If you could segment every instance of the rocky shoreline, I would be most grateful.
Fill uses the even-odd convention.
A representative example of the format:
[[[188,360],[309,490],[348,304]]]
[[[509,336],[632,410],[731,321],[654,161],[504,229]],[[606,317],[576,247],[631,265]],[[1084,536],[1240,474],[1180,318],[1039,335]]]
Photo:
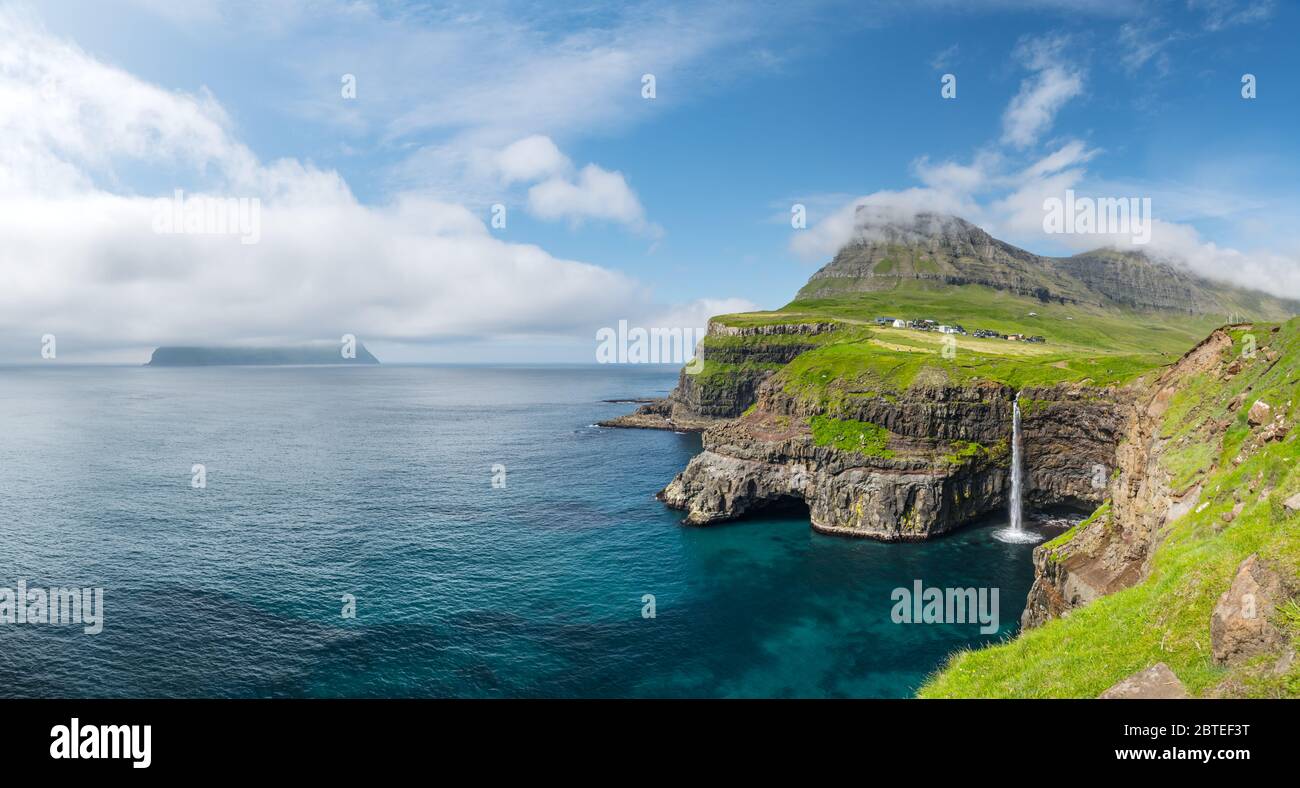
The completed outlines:
[[[894,401],[875,397],[859,403],[854,418],[887,428],[888,439],[875,453],[817,444],[810,424],[816,415],[776,386],[764,384],[755,407],[741,418],[709,426],[703,433],[704,450],[658,494],[667,505],[685,511],[685,524],[706,526],[794,501],[807,505],[812,527],[818,532],[891,541],[918,541],[942,534],[1006,506],[1009,483],[1009,447],[1014,389],[997,384],[919,389]],[[1113,468],[1125,393],[1117,390],[1091,390],[1074,384],[1031,390],[1038,404],[1035,417],[1025,419],[1022,441],[1027,467],[1043,469],[1026,475],[1027,500],[1038,506],[1094,507],[1101,503],[1106,487],[1097,485],[1098,467]]]
[[[669,398],[634,400],[644,403],[633,413],[598,422],[597,426],[611,428],[668,430],[678,432],[700,432],[717,423],[718,419],[703,417],[694,417],[687,413],[679,413],[674,416],[673,401]]]

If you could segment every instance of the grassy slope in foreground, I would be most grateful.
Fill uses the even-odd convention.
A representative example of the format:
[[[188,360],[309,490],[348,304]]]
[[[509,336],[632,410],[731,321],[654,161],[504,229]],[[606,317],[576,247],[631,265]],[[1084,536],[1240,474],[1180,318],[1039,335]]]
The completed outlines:
[[[1266,401],[1292,425],[1300,403],[1300,318],[1287,323],[1267,343],[1281,356],[1272,366],[1261,354],[1228,383],[1219,380],[1214,372],[1204,373],[1179,391],[1162,420],[1162,434],[1176,450],[1166,452],[1161,462],[1185,484],[1200,479],[1204,490],[1201,506],[1171,524],[1152,557],[1150,573],[1141,583],[1090,603],[1002,645],[957,654],[919,690],[922,697],[1094,697],[1124,677],[1163,660],[1195,695],[1205,694],[1227,679],[1253,697],[1300,696],[1300,659],[1280,676],[1271,671],[1272,657],[1230,669],[1217,666],[1210,655],[1210,617],[1220,594],[1229,587],[1238,565],[1254,552],[1281,572],[1300,577],[1300,516],[1288,514],[1281,502],[1300,489],[1300,431],[1292,430],[1284,440],[1255,449],[1239,466],[1232,462],[1252,435],[1246,415],[1255,399]],[[1290,635],[1293,648],[1300,644],[1300,611],[1293,600],[1278,613],[1278,623]],[[1208,462],[1188,470],[1183,456],[1210,457]],[[1228,406],[1233,397],[1247,391],[1245,404],[1233,413]],[[1225,432],[1205,431],[1208,420],[1229,422]],[[1245,506],[1231,522],[1224,521],[1240,497]],[[1255,326],[1256,336],[1268,336],[1268,327]]]

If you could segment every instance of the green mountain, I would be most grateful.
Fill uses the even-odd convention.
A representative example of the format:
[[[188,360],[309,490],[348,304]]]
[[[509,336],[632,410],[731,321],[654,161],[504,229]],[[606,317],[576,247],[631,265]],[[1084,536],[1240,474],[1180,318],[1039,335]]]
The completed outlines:
[[[816,301],[859,293],[945,289],[955,286],[978,285],[1011,294],[1032,297],[1040,302],[1212,316],[1221,323],[1283,318],[1300,312],[1300,304],[1206,279],[1181,266],[1156,259],[1144,253],[1102,249],[1066,258],[1042,257],[995,239],[973,224],[956,217],[922,213],[905,220],[859,226],[857,240],[845,246],[832,261],[815,274],[796,297],[796,302]]]

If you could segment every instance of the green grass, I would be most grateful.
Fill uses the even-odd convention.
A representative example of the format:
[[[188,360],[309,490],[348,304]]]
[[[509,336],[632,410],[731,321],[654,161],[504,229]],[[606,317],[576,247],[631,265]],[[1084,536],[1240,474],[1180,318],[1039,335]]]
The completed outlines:
[[[992,446],[986,446],[977,442],[958,440],[951,444],[952,451],[943,458],[945,462],[951,465],[961,465],[978,458],[988,459],[997,462],[1003,462],[1008,459],[1009,453],[1008,443],[1005,439]]]
[[[1172,490],[1182,491],[1188,488],[1204,472],[1210,469],[1218,454],[1219,446],[1205,441],[1196,441],[1181,447],[1166,451],[1161,458],[1161,466],[1170,472],[1171,478],[1169,483]]]
[[[894,289],[795,301],[777,311],[722,315],[714,321],[738,327],[831,321],[841,325],[834,333],[810,336],[786,335],[775,337],[708,337],[704,346],[722,352],[745,347],[757,338],[771,346],[805,343],[816,347],[795,359],[781,374],[787,392],[832,410],[852,396],[897,396],[916,383],[961,384],[983,380],[1017,387],[1079,381],[1101,385],[1122,384],[1172,362],[1217,326],[1216,318],[1059,304],[979,286],[954,287],[928,281],[902,280]],[[955,357],[945,359],[938,335],[902,329],[876,329],[875,317],[926,318],[963,325],[968,331],[983,329],[1044,336],[1048,341],[1041,345],[957,337]]]
[[[711,317],[710,321],[723,325],[738,328],[758,327],[772,325],[830,322],[837,321],[824,315],[812,312],[777,310],[759,312],[727,314]]]
[[[897,395],[916,385],[956,385],[984,381],[1006,384],[1014,388],[1086,381],[1099,386],[1128,382],[1160,366],[1163,359],[1157,356],[1102,353],[1045,352],[1034,356],[999,355],[963,349],[959,338],[955,356],[946,359],[939,344],[929,348],[915,344],[916,352],[903,352],[892,348],[910,341],[903,329],[875,334],[886,339],[887,347],[870,340],[830,344],[799,355],[778,373],[778,379],[788,394],[833,414],[854,396]]]
[[[1072,541],[1082,530],[1087,528],[1100,519],[1109,516],[1111,505],[1111,501],[1106,501],[1087,518],[1083,521],[1076,524],[1063,533],[1043,544],[1042,548],[1046,551],[1053,552],[1053,560],[1058,557],[1054,551]]]
[[[1017,388],[1082,381],[1100,386],[1126,383],[1176,360],[1217,325],[1212,318],[1051,303],[979,286],[952,287],[926,281],[904,280],[891,290],[795,301],[777,311],[722,316],[714,320],[736,326],[829,321],[841,324],[837,332],[809,337],[790,336],[777,341],[815,345],[779,372],[785,391],[832,414],[850,398],[865,396],[897,397],[915,384],[964,384],[988,380]],[[955,353],[944,354],[944,338],[933,333],[873,326],[875,318],[882,316],[962,324],[969,332],[981,328],[1008,334],[1018,333],[1044,336],[1048,341],[1042,345],[956,336]],[[705,347],[739,348],[747,338],[723,338],[714,346],[710,337]]]
[[[1199,481],[1204,491],[1201,505],[1172,524],[1151,557],[1149,574],[1139,584],[1099,599],[1001,645],[958,653],[919,690],[922,697],[1094,697],[1128,675],[1163,660],[1196,696],[1205,693],[1228,679],[1240,684],[1248,695],[1300,697],[1300,663],[1275,676],[1269,659],[1229,669],[1215,665],[1210,654],[1209,622],[1214,606],[1244,559],[1254,553],[1285,575],[1300,577],[1300,516],[1287,514],[1281,502],[1300,489],[1300,437],[1296,433],[1252,451],[1239,466],[1229,461],[1242,448],[1244,408],[1232,415],[1226,408],[1235,393],[1246,389],[1285,410],[1287,401],[1293,404],[1286,417],[1292,422],[1300,396],[1300,321],[1292,320],[1270,341],[1281,357],[1275,365],[1257,357],[1235,378],[1224,385],[1214,371],[1196,377],[1179,390],[1164,417],[1164,427],[1173,435],[1203,442],[1195,457],[1218,457],[1215,463],[1185,462],[1187,481]],[[1293,647],[1300,644],[1300,612],[1292,602],[1275,619],[1291,635]],[[1106,512],[1104,505],[1089,522],[1045,545],[1057,551]],[[1218,434],[1202,429],[1208,419],[1233,421],[1220,446]],[[1222,516],[1241,502],[1243,510],[1228,524]],[[1262,326],[1261,338],[1270,336]]]
[[[906,319],[927,318],[943,323],[959,323],[969,331],[979,328],[995,330],[1005,334],[1022,333],[1045,336],[1049,344],[1084,349],[1167,356],[1172,362],[1223,322],[1222,316],[1192,316],[1080,305],[1064,305],[975,285],[956,287],[923,281],[903,280],[893,290],[846,293],[838,297],[797,300],[771,314],[800,314],[807,320],[815,317],[869,322],[879,315]]]
[[[833,447],[837,449],[874,457],[892,457],[894,453],[887,448],[890,435],[888,430],[872,423],[846,419],[837,419],[819,415],[811,417],[808,421],[816,445]]]
[[[708,335],[702,341],[702,346],[707,351],[724,351],[745,350],[765,346],[775,347],[805,345],[817,345],[840,340],[846,332],[841,330],[815,334],[734,335]]]

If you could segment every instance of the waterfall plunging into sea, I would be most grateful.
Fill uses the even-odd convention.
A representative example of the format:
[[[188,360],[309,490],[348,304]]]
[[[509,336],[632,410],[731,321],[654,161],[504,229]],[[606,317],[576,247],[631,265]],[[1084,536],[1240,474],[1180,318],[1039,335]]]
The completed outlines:
[[[1013,404],[1011,454],[1012,453],[1009,506],[1009,527],[993,532],[996,539],[1008,542],[1038,542],[1040,537],[1023,529],[1023,507],[1022,496],[1023,468],[1021,426],[1021,411],[1019,405],[1019,392],[1017,392]]]
[[[1013,426],[1011,476],[1011,487],[1009,507],[1010,523],[1010,529],[1015,532],[1020,532],[1022,528],[1022,499],[1021,495],[1022,473],[1021,416],[1019,405],[1019,392],[1017,392],[1013,405]]]

